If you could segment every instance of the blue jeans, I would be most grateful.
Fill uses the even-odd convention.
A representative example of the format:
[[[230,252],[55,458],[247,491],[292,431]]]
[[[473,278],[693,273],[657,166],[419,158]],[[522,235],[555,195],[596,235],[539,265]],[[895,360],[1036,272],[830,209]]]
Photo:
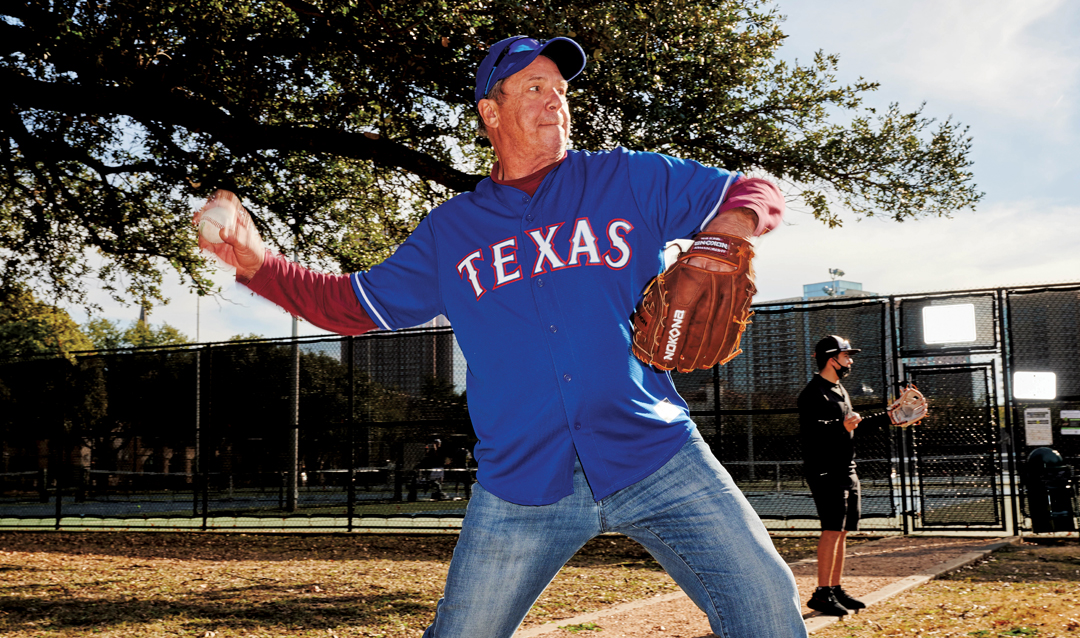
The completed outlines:
[[[596,503],[579,464],[575,469],[574,494],[547,506],[523,506],[504,501],[475,484],[449,570],[444,595],[438,603],[435,619],[423,638],[509,638],[558,571],[587,541],[604,532],[620,532],[641,543],[708,617],[713,632],[722,638],[790,638],[807,636],[794,577],[774,547],[765,528],[733,480],[695,430],[681,451],[652,475]]]

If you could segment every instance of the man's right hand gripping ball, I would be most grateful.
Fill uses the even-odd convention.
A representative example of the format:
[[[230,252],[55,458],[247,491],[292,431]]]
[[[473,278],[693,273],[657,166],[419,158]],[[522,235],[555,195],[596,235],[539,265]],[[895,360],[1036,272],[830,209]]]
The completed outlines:
[[[265,258],[265,249],[261,238],[250,216],[235,194],[226,190],[216,190],[199,211],[195,211],[192,224],[198,229],[204,213],[218,207],[225,209],[231,219],[219,229],[212,228],[207,232],[217,232],[221,242],[212,242],[200,231],[198,239],[199,249],[213,255],[221,262],[236,269],[237,276],[243,280],[249,280],[262,265]]]
[[[738,345],[753,313],[749,308],[756,290],[752,266],[753,250],[748,240],[727,234],[703,232],[695,236],[695,242],[669,269],[652,280],[646,290],[632,317],[634,331],[632,349],[635,356],[645,363],[660,369],[687,372],[726,363],[742,352]],[[688,264],[695,257],[721,262],[723,270],[713,270]]]

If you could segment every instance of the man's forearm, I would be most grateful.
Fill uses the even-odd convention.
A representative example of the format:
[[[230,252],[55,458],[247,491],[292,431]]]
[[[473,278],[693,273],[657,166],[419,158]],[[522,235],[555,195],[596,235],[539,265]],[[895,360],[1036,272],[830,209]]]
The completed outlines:
[[[704,230],[732,235],[748,239],[753,236],[759,236],[773,230],[781,223],[786,204],[778,188],[770,182],[759,178],[744,178],[732,185],[716,216],[707,224]]]
[[[347,275],[332,275],[311,271],[287,260],[283,257],[267,250],[261,267],[249,278],[238,276],[237,281],[244,284],[255,293],[278,305],[291,314],[302,318],[320,328],[344,335],[359,335],[377,327],[357,299]]]
[[[727,210],[713,218],[705,227],[705,232],[720,233],[734,236],[750,240],[758,224],[757,214],[749,208],[736,208]]]

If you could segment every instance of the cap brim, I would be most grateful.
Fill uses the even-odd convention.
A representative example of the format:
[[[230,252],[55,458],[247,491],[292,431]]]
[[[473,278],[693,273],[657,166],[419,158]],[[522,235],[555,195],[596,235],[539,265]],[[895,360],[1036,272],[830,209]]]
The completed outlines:
[[[545,43],[536,53],[547,57],[556,63],[565,81],[569,82],[579,75],[585,68],[587,59],[583,50],[575,41],[564,37],[556,37]]]
[[[514,59],[504,67],[490,77],[484,84],[487,90],[497,82],[511,76],[527,67],[540,55],[547,57],[556,64],[564,80],[568,82],[578,76],[583,70],[587,61],[584,51],[576,42],[569,38],[563,37],[556,37],[546,42],[538,48]],[[483,66],[478,71],[478,81],[474,96],[477,105],[484,96],[481,93],[479,76],[483,74]]]

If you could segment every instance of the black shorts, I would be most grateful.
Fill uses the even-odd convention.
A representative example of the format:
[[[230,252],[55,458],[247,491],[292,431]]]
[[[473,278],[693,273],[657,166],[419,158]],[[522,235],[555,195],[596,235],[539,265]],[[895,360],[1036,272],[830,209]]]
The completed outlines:
[[[828,474],[822,475],[808,476],[806,480],[815,502],[822,530],[829,531],[858,531],[861,512],[861,500],[859,479],[853,471],[849,474],[833,475]]]

